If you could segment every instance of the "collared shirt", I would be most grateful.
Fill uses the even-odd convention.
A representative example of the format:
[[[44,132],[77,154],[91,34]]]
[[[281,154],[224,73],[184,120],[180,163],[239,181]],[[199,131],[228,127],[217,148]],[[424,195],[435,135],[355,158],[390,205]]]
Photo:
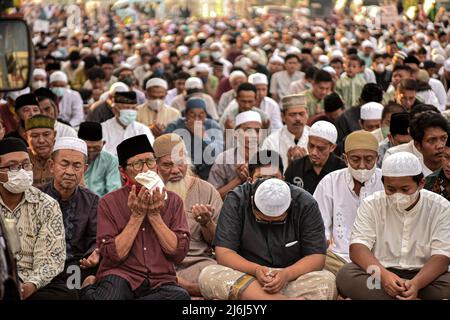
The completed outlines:
[[[364,86],[367,82],[362,73],[356,75],[352,79],[345,75],[340,77],[340,78],[336,83],[335,90],[343,99],[344,103],[346,107],[354,106],[358,104],[361,93]]]
[[[303,93],[305,95],[307,103],[309,117],[311,117],[319,113],[324,110],[324,99],[320,100],[315,97],[311,89],[307,90]]]
[[[84,178],[87,188],[96,194],[101,197],[110,192],[120,188],[122,186],[121,182],[121,178],[119,170],[119,165],[117,157],[103,150],[102,150],[99,155],[94,161],[95,162],[90,163],[88,168],[84,175]]]
[[[230,249],[249,261],[270,267],[283,268],[290,266],[306,256],[314,254],[326,254],[326,245],[323,222],[316,202],[310,194],[303,190],[292,185],[288,185],[291,192],[291,204],[287,211],[287,216],[285,222],[281,224],[264,224],[258,223],[252,210],[251,200],[258,182],[254,185],[247,182],[230,191],[225,200],[220,214],[213,244]]]
[[[209,116],[213,119],[217,121],[219,118],[219,116],[217,111],[216,104],[211,96],[205,93],[200,92],[192,95],[192,97],[203,99],[206,105],[206,111]],[[186,99],[185,101],[186,96],[181,94],[175,97],[172,101],[171,106],[181,112],[185,111],[186,105]]]
[[[177,110],[165,104],[159,111],[155,111],[150,108],[147,102],[139,106],[138,105],[137,117],[136,121],[137,121],[145,125],[149,126],[155,123],[161,124],[166,126],[173,121],[181,117],[181,113]]]
[[[42,191],[50,196],[57,201],[62,212],[65,231],[66,247],[66,264],[78,264],[80,259],[88,257],[96,247],[97,211],[99,197],[86,188],[81,187],[77,187],[70,199],[66,200],[62,200],[60,195],[51,182],[41,188]]]
[[[43,159],[35,155],[29,149],[29,152],[30,160],[33,165],[33,186],[38,187],[42,186],[53,180],[53,175],[50,171],[49,165],[50,163],[51,158],[45,159]]]
[[[236,97],[236,93],[234,89],[232,89],[222,94],[221,96],[217,107],[217,111],[220,118],[222,116],[226,108]]]
[[[280,107],[276,101],[268,97],[264,97],[260,104],[257,108],[263,111],[270,121],[271,126],[270,126],[272,130],[276,130],[282,128],[283,125],[281,115]],[[236,112],[238,111],[238,102],[234,99],[226,108],[223,115],[227,114],[228,116],[232,110]],[[221,119],[222,120],[224,116]]]
[[[232,180],[237,177],[236,169],[236,165],[245,163],[245,159],[237,153],[237,148],[231,148],[218,155],[209,173],[208,182],[212,184],[217,189],[219,189],[227,184]]]
[[[189,248],[190,237],[186,215],[183,209],[183,201],[174,193],[168,191],[164,207],[160,213],[162,220],[177,237],[177,247],[173,255],[164,252],[156,234],[147,218],[144,219],[138,232],[128,255],[122,260],[118,257],[115,239],[123,230],[130,220],[131,212],[127,204],[130,188],[125,186],[104,196],[99,202],[98,213],[97,245],[100,250],[102,258],[97,275],[98,280],[108,275],[116,275],[125,279],[130,283],[131,289],[135,290],[147,279],[152,289],[166,283],[177,283],[174,264],[180,263],[185,257]]]
[[[83,100],[78,92],[70,89],[66,89],[66,91],[60,102],[59,101],[60,118],[71,125],[73,127],[78,127],[84,119]]]
[[[55,125],[54,128],[56,132],[56,136],[55,139],[58,139],[62,137],[77,137],[77,132],[71,127],[65,124],[58,121],[55,121]]]
[[[300,79],[304,78],[304,73],[300,71],[296,71],[291,77],[286,70],[276,72],[276,73],[272,75],[270,83],[270,94],[277,94],[280,100],[285,96],[289,95],[289,91],[291,83]]]
[[[427,176],[426,180],[425,189],[429,190],[442,196],[448,200],[449,202],[450,200],[450,180],[446,177],[444,172],[442,168]]]
[[[177,88],[170,89],[172,90],[167,91],[167,94],[164,101],[165,104],[170,106],[174,98],[178,95]]]
[[[286,125],[280,129],[268,136],[264,141],[261,147],[262,150],[272,150],[278,152],[283,160],[283,164],[284,168],[288,168],[288,160],[287,153],[289,148],[293,146],[298,146],[307,149],[307,146],[309,138],[309,132],[310,128],[305,125],[303,131],[302,135],[296,144],[295,141],[295,136],[289,132]]]
[[[421,190],[419,202],[409,211],[400,210],[390,203],[384,191],[377,192],[362,201],[352,231],[351,244],[362,244],[369,248],[382,265],[386,268],[391,268],[413,270],[421,269],[433,255],[443,255],[450,258],[450,202],[438,195],[427,190]]]
[[[385,190],[381,179],[382,173],[378,167],[373,175],[361,188],[359,196],[354,192],[354,181],[348,169],[344,168],[333,172],[325,176],[317,186],[313,196],[317,200],[325,225],[325,233],[328,240],[332,239],[335,243],[329,247],[330,250],[350,263],[349,250],[351,231],[360,203],[363,199],[377,191]]]
[[[3,220],[4,218],[13,219],[16,223],[17,229],[21,243],[21,249],[16,256],[19,277],[22,282],[31,282],[39,289],[50,283],[53,278],[63,271],[66,255],[65,232],[63,222],[63,217],[58,203],[52,198],[34,187],[30,187],[25,193],[21,201],[12,212],[4,203],[3,199],[0,195],[0,216]]]
[[[383,161],[388,157],[393,154],[399,152],[409,152],[414,154],[420,161],[422,165],[423,173],[425,177],[426,177],[434,172],[424,164],[424,161],[422,153],[416,148],[414,144],[414,140],[412,140],[408,143],[403,144],[396,146],[395,146],[387,150],[383,159]]]
[[[118,121],[115,117],[102,123],[101,122],[103,139],[106,142],[103,149],[104,150],[114,155],[117,155],[117,151],[116,149],[119,144],[126,139],[142,134],[146,134],[151,144],[153,144],[154,140],[154,136],[153,135],[148,127],[136,121],[133,122],[125,128],[120,125]]]
[[[329,157],[319,174],[316,173],[312,164],[310,160],[309,156],[294,160],[289,167],[285,170],[285,180],[290,183],[304,189],[310,193],[313,194],[319,182],[329,173],[346,167],[345,162],[334,154],[335,153],[330,153]]]

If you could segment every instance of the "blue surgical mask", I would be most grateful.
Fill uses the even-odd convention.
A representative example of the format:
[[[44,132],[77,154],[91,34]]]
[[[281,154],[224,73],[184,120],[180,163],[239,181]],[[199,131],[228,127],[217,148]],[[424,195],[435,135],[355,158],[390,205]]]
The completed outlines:
[[[136,120],[137,116],[137,111],[132,109],[127,109],[123,110],[120,110],[120,115],[119,119],[122,124],[126,126],[130,125],[132,123]]]
[[[60,98],[62,98],[64,95],[66,91],[66,88],[60,87],[54,87],[50,89],[53,91],[52,92],[57,96]]]
[[[156,70],[155,68],[154,75],[158,76],[162,76],[164,73],[164,68],[157,68]]]

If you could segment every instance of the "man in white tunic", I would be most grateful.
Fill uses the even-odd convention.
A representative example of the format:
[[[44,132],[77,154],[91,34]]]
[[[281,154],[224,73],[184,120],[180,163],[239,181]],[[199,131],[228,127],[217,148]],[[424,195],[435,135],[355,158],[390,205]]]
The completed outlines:
[[[360,202],[365,198],[377,191],[383,190],[383,185],[381,179],[381,170],[375,166],[378,156],[378,143],[375,137],[369,132],[360,130],[354,132],[347,136],[345,143],[345,153],[344,158],[348,166],[347,168],[332,172],[323,178],[317,187],[313,195],[318,203],[325,226],[325,233],[328,243],[327,255],[325,269],[330,271],[336,274],[346,263],[350,262],[349,253],[349,248],[351,231]]]
[[[104,150],[114,155],[117,155],[116,147],[124,140],[137,135],[146,134],[151,144],[152,144],[155,138],[148,127],[136,121],[137,113],[136,109],[137,107],[137,101],[136,94],[133,90],[128,92],[116,92],[114,98],[114,105],[112,109],[115,117],[108,120],[102,123],[102,134],[105,141]]]
[[[382,167],[383,180],[385,191],[379,191],[362,201],[352,231],[350,250],[350,257],[352,261],[341,269],[337,276],[337,285],[341,294],[352,299],[397,299],[402,300],[429,299],[450,299],[450,275],[448,268],[450,261],[450,202],[441,196],[424,189],[424,180],[420,160],[410,152],[399,152],[384,160]]]

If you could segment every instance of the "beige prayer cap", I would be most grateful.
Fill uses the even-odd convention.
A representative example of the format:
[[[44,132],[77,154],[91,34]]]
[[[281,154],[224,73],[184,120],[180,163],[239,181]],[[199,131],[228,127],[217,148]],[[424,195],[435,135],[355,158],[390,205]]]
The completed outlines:
[[[281,102],[283,111],[287,110],[290,108],[297,108],[302,107],[307,108],[307,103],[306,96],[303,94],[296,94],[294,95],[290,95],[283,97]]]
[[[345,140],[345,154],[353,150],[363,149],[366,150],[370,150],[374,151],[378,153],[378,142],[375,136],[370,132],[362,130],[358,130],[360,131],[355,131],[348,135]]]
[[[154,141],[153,145],[154,153],[156,158],[160,158],[167,155],[173,155],[174,150],[181,157],[181,152],[185,153],[185,147],[184,142],[180,136],[176,134],[172,133],[167,133],[169,134],[164,134],[160,136]],[[174,149],[177,147],[176,151]]]

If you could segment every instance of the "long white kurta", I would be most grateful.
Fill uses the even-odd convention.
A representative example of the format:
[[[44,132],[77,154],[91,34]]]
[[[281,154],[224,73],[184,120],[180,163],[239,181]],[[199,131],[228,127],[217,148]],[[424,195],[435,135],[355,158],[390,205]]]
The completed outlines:
[[[78,92],[70,89],[66,89],[66,91],[63,97],[59,103],[60,117],[63,120],[69,123],[73,127],[79,127],[80,123],[84,121],[83,100]]]
[[[377,168],[371,179],[367,181],[361,189],[359,196],[353,191],[354,185],[354,181],[347,167],[330,173],[323,178],[318,185],[313,195],[318,203],[324,222],[325,229],[325,233],[327,240],[333,239],[334,244],[329,247],[331,251],[344,259],[350,263],[349,253],[349,249],[352,227],[356,217],[358,208],[362,200],[377,191],[384,190],[381,178],[382,174],[380,169]]]
[[[387,202],[387,197],[384,191],[377,192],[362,201],[352,230],[351,243],[359,243],[368,247],[383,266],[387,268],[410,269],[420,269],[434,255],[442,255],[450,257],[450,202],[441,196],[426,190],[420,190],[420,200],[411,211],[399,210]]]
[[[114,155],[118,155],[117,154],[116,146],[124,140],[137,135],[146,134],[151,144],[154,142],[154,137],[149,128],[141,123],[135,121],[125,128],[120,125],[115,117],[102,123],[102,128],[103,140],[106,142],[103,149],[104,150]]]

